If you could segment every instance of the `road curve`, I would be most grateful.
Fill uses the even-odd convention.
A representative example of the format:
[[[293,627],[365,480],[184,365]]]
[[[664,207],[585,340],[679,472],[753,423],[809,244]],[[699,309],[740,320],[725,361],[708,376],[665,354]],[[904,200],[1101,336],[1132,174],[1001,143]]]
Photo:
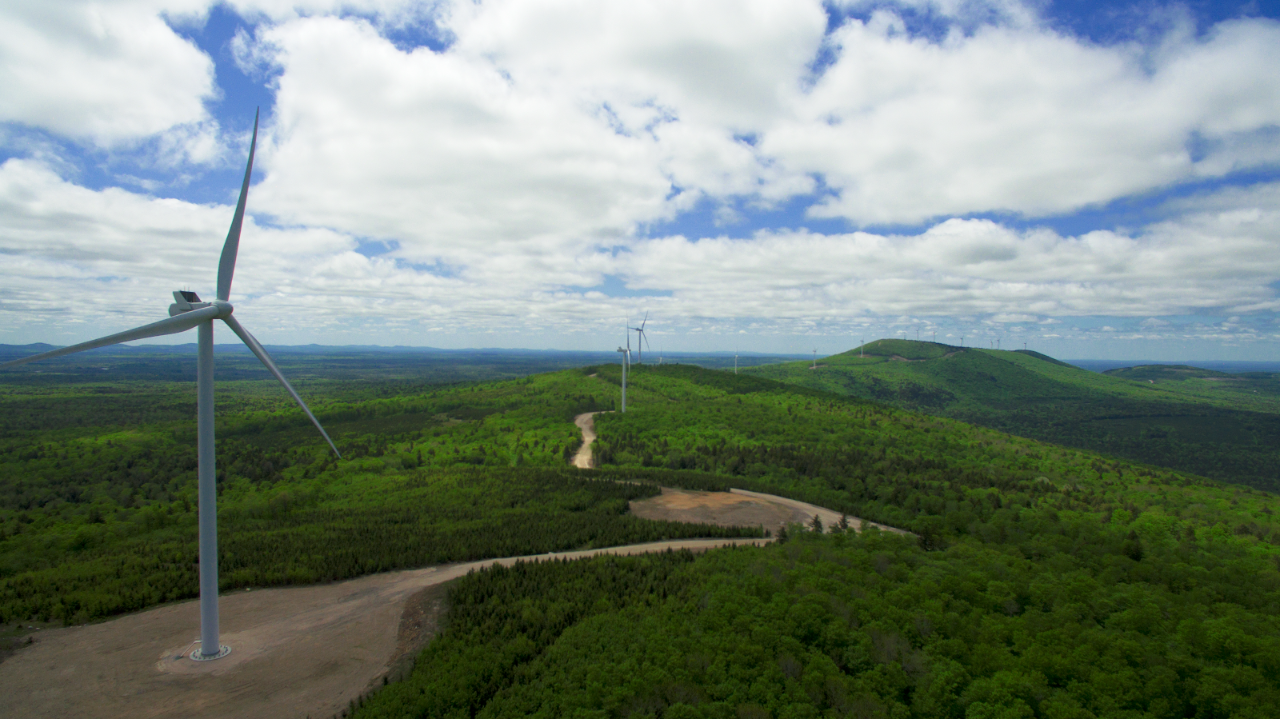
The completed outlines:
[[[734,494],[757,501],[779,506],[790,510],[790,518],[783,523],[795,522],[808,524],[815,515],[819,517],[825,529],[829,531],[844,517],[852,530],[860,532],[863,524],[862,518],[844,515],[833,510],[797,500],[743,489],[733,488],[728,491]],[[572,461],[575,467],[587,469],[594,467],[591,446],[596,438],[593,417],[600,412],[591,412],[577,415],[574,421],[583,433],[583,443]],[[915,536],[911,531],[867,521],[865,525],[885,531],[906,535]],[[707,518],[696,516],[682,516],[678,513],[672,513],[663,518],[674,521],[705,522]],[[685,490],[679,493],[688,496],[707,494]],[[671,488],[664,488],[664,492],[669,492]]]
[[[199,601],[186,601],[96,624],[38,632],[38,641],[0,664],[0,717],[44,718],[95,717],[104,719],[213,717],[278,718],[328,717],[337,714],[386,675],[396,652],[400,620],[408,599],[419,591],[494,564],[580,558],[604,554],[627,555],[678,549],[701,551],[721,546],[767,543],[768,539],[706,539],[656,542],[617,547],[493,559],[373,575],[327,585],[230,592],[221,596],[222,641],[233,649],[229,657],[201,664],[184,657],[192,650],[199,631]]]
[[[593,467],[593,457],[591,446],[597,437],[594,428],[594,415],[602,412],[588,412],[576,416],[574,421],[581,431],[583,436],[583,442],[573,459],[573,465],[578,468],[589,469]]]

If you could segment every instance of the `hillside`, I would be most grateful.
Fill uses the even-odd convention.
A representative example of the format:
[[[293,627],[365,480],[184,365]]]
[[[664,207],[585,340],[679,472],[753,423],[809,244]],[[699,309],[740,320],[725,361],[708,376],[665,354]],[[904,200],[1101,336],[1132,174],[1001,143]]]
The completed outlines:
[[[616,407],[620,367],[608,365],[504,381],[412,389],[380,380],[310,384],[305,390],[345,455],[330,459],[302,416],[265,381],[220,385],[220,513],[223,589],[306,583],[438,562],[676,537],[759,532],[639,520],[626,514],[626,502],[666,487],[755,489],[803,500],[915,532],[917,536],[789,531],[785,542],[763,548],[527,565],[475,573],[452,587],[447,630],[423,652],[412,675],[361,700],[358,717],[561,714],[678,716],[1103,716],[1266,716],[1280,686],[1280,505],[1275,496],[796,385],[690,366],[636,366],[629,377],[628,412],[596,415],[601,469],[568,469],[578,438],[574,414]],[[195,595],[191,387],[160,383],[4,386],[0,476],[0,620],[80,622]]]
[[[821,360],[816,371],[807,363],[789,363],[747,369],[743,373],[951,418],[1023,436],[1273,490],[1280,489],[1280,382],[1272,375],[1242,377],[1174,368],[1136,368],[1100,374],[1083,370],[1035,352],[976,349],[905,340],[883,340]]]
[[[582,716],[743,717],[803,716],[930,717],[1266,716],[1279,700],[1280,540],[1276,496],[1013,437],[982,428],[756,378],[688,367],[635,367],[630,375],[628,413],[596,416],[604,469],[661,468],[705,473],[727,484],[777,492],[914,529],[919,540],[873,531],[814,534],[794,527],[786,542],[763,548],[541,565],[478,572],[453,587],[449,630],[421,654],[413,675],[361,701],[356,717],[577,715]],[[613,386],[620,380],[616,366],[604,366],[586,379]]]

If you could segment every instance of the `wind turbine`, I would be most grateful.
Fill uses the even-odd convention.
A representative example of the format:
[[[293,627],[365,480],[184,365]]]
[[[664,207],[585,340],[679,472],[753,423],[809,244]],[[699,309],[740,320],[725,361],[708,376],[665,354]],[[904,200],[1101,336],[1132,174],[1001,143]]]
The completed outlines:
[[[202,301],[193,291],[173,291],[174,303],[169,306],[170,317],[141,327],[71,346],[0,364],[2,368],[135,340],[183,332],[193,328],[198,329],[197,382],[199,574],[201,629],[201,647],[190,654],[193,660],[218,659],[230,653],[230,648],[219,643],[215,433],[214,410],[214,387],[213,320],[222,320],[248,347],[283,386],[307,415],[337,455],[341,456],[333,442],[302,399],[287,381],[261,344],[234,317],[229,299],[255,152],[258,117],[255,112],[255,123],[247,165],[235,212],[222,252],[218,268],[216,300]]]
[[[621,412],[625,414],[626,408],[626,391],[627,369],[629,365],[629,359],[630,349],[629,346],[627,348],[619,347],[617,351],[623,353],[622,372],[621,397]]]
[[[624,356],[627,366],[629,366],[630,349],[630,334],[629,317],[624,326],[626,327],[625,340],[626,344]]]
[[[814,358],[813,363],[811,369],[816,370],[816,347],[813,351]]]
[[[647,322],[648,311],[639,327],[629,327],[629,331],[636,331],[638,335],[637,346],[637,362],[642,364],[642,355],[643,345],[647,345],[647,336],[644,329]],[[628,334],[628,349],[629,347],[629,332]]]

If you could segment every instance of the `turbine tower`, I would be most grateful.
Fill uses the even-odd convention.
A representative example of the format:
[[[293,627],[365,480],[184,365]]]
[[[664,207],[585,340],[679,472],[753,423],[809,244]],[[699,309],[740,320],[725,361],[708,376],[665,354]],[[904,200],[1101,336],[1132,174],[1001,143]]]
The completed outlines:
[[[629,365],[629,358],[630,348],[619,347],[616,351],[623,353],[622,372],[621,397],[621,413],[625,413],[626,409],[626,391],[627,369]]]
[[[239,337],[282,385],[307,415],[336,454],[341,456],[333,442],[302,399],[287,381],[261,344],[233,316],[233,307],[229,300],[256,146],[258,116],[255,112],[255,121],[247,165],[235,212],[222,252],[218,268],[216,300],[202,302],[195,292],[173,291],[175,302],[169,306],[170,318],[101,338],[0,364],[2,368],[136,340],[183,332],[194,328],[198,330],[197,381],[199,571],[201,647],[192,652],[191,658],[197,660],[218,659],[230,653],[230,648],[219,643],[215,456],[213,320],[221,320]]]
[[[626,327],[625,338],[626,343],[624,356],[625,362],[628,367],[630,363],[629,359],[630,355],[630,334],[629,317],[624,326]]]
[[[811,369],[816,370],[816,347],[813,351],[814,358],[813,363]]]
[[[643,346],[647,344],[647,336],[644,328],[647,322],[648,311],[639,327],[628,327],[629,331],[636,331],[638,335],[637,344],[637,362],[642,364],[642,354]],[[628,333],[628,349],[629,347],[629,332]]]

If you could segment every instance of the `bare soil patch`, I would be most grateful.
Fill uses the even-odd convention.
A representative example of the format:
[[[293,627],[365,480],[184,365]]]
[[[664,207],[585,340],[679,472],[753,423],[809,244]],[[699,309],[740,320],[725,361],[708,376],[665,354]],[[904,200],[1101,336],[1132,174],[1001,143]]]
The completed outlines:
[[[208,717],[280,718],[331,717],[395,671],[406,671],[420,647],[439,630],[445,595],[444,583],[489,564],[591,556],[598,554],[633,554],[684,548],[700,551],[719,546],[765,543],[757,539],[711,539],[662,542],[448,565],[370,576],[329,585],[234,592],[221,596],[222,641],[233,649],[229,657],[209,662],[195,662],[187,658],[199,633],[199,609],[196,600],[171,605],[93,625],[37,631],[35,642],[0,664],[0,717],[44,718],[87,717],[111,718]]]
[[[796,500],[733,488],[728,492],[706,492],[664,488],[659,496],[631,502],[629,511],[636,516],[646,519],[706,523],[721,526],[760,526],[774,532],[782,525],[793,523],[810,524],[816,514],[827,531],[837,525],[842,516],[839,512]],[[854,531],[860,531],[862,519],[847,515],[846,520]],[[875,526],[883,530],[904,534],[911,534],[904,530],[869,522],[867,526]]]
[[[711,524],[719,526],[757,526],[773,530],[786,523],[808,520],[792,509],[767,501],[726,492],[703,492],[668,488],[664,487],[660,496],[630,502],[630,512],[635,516],[646,519]]]

